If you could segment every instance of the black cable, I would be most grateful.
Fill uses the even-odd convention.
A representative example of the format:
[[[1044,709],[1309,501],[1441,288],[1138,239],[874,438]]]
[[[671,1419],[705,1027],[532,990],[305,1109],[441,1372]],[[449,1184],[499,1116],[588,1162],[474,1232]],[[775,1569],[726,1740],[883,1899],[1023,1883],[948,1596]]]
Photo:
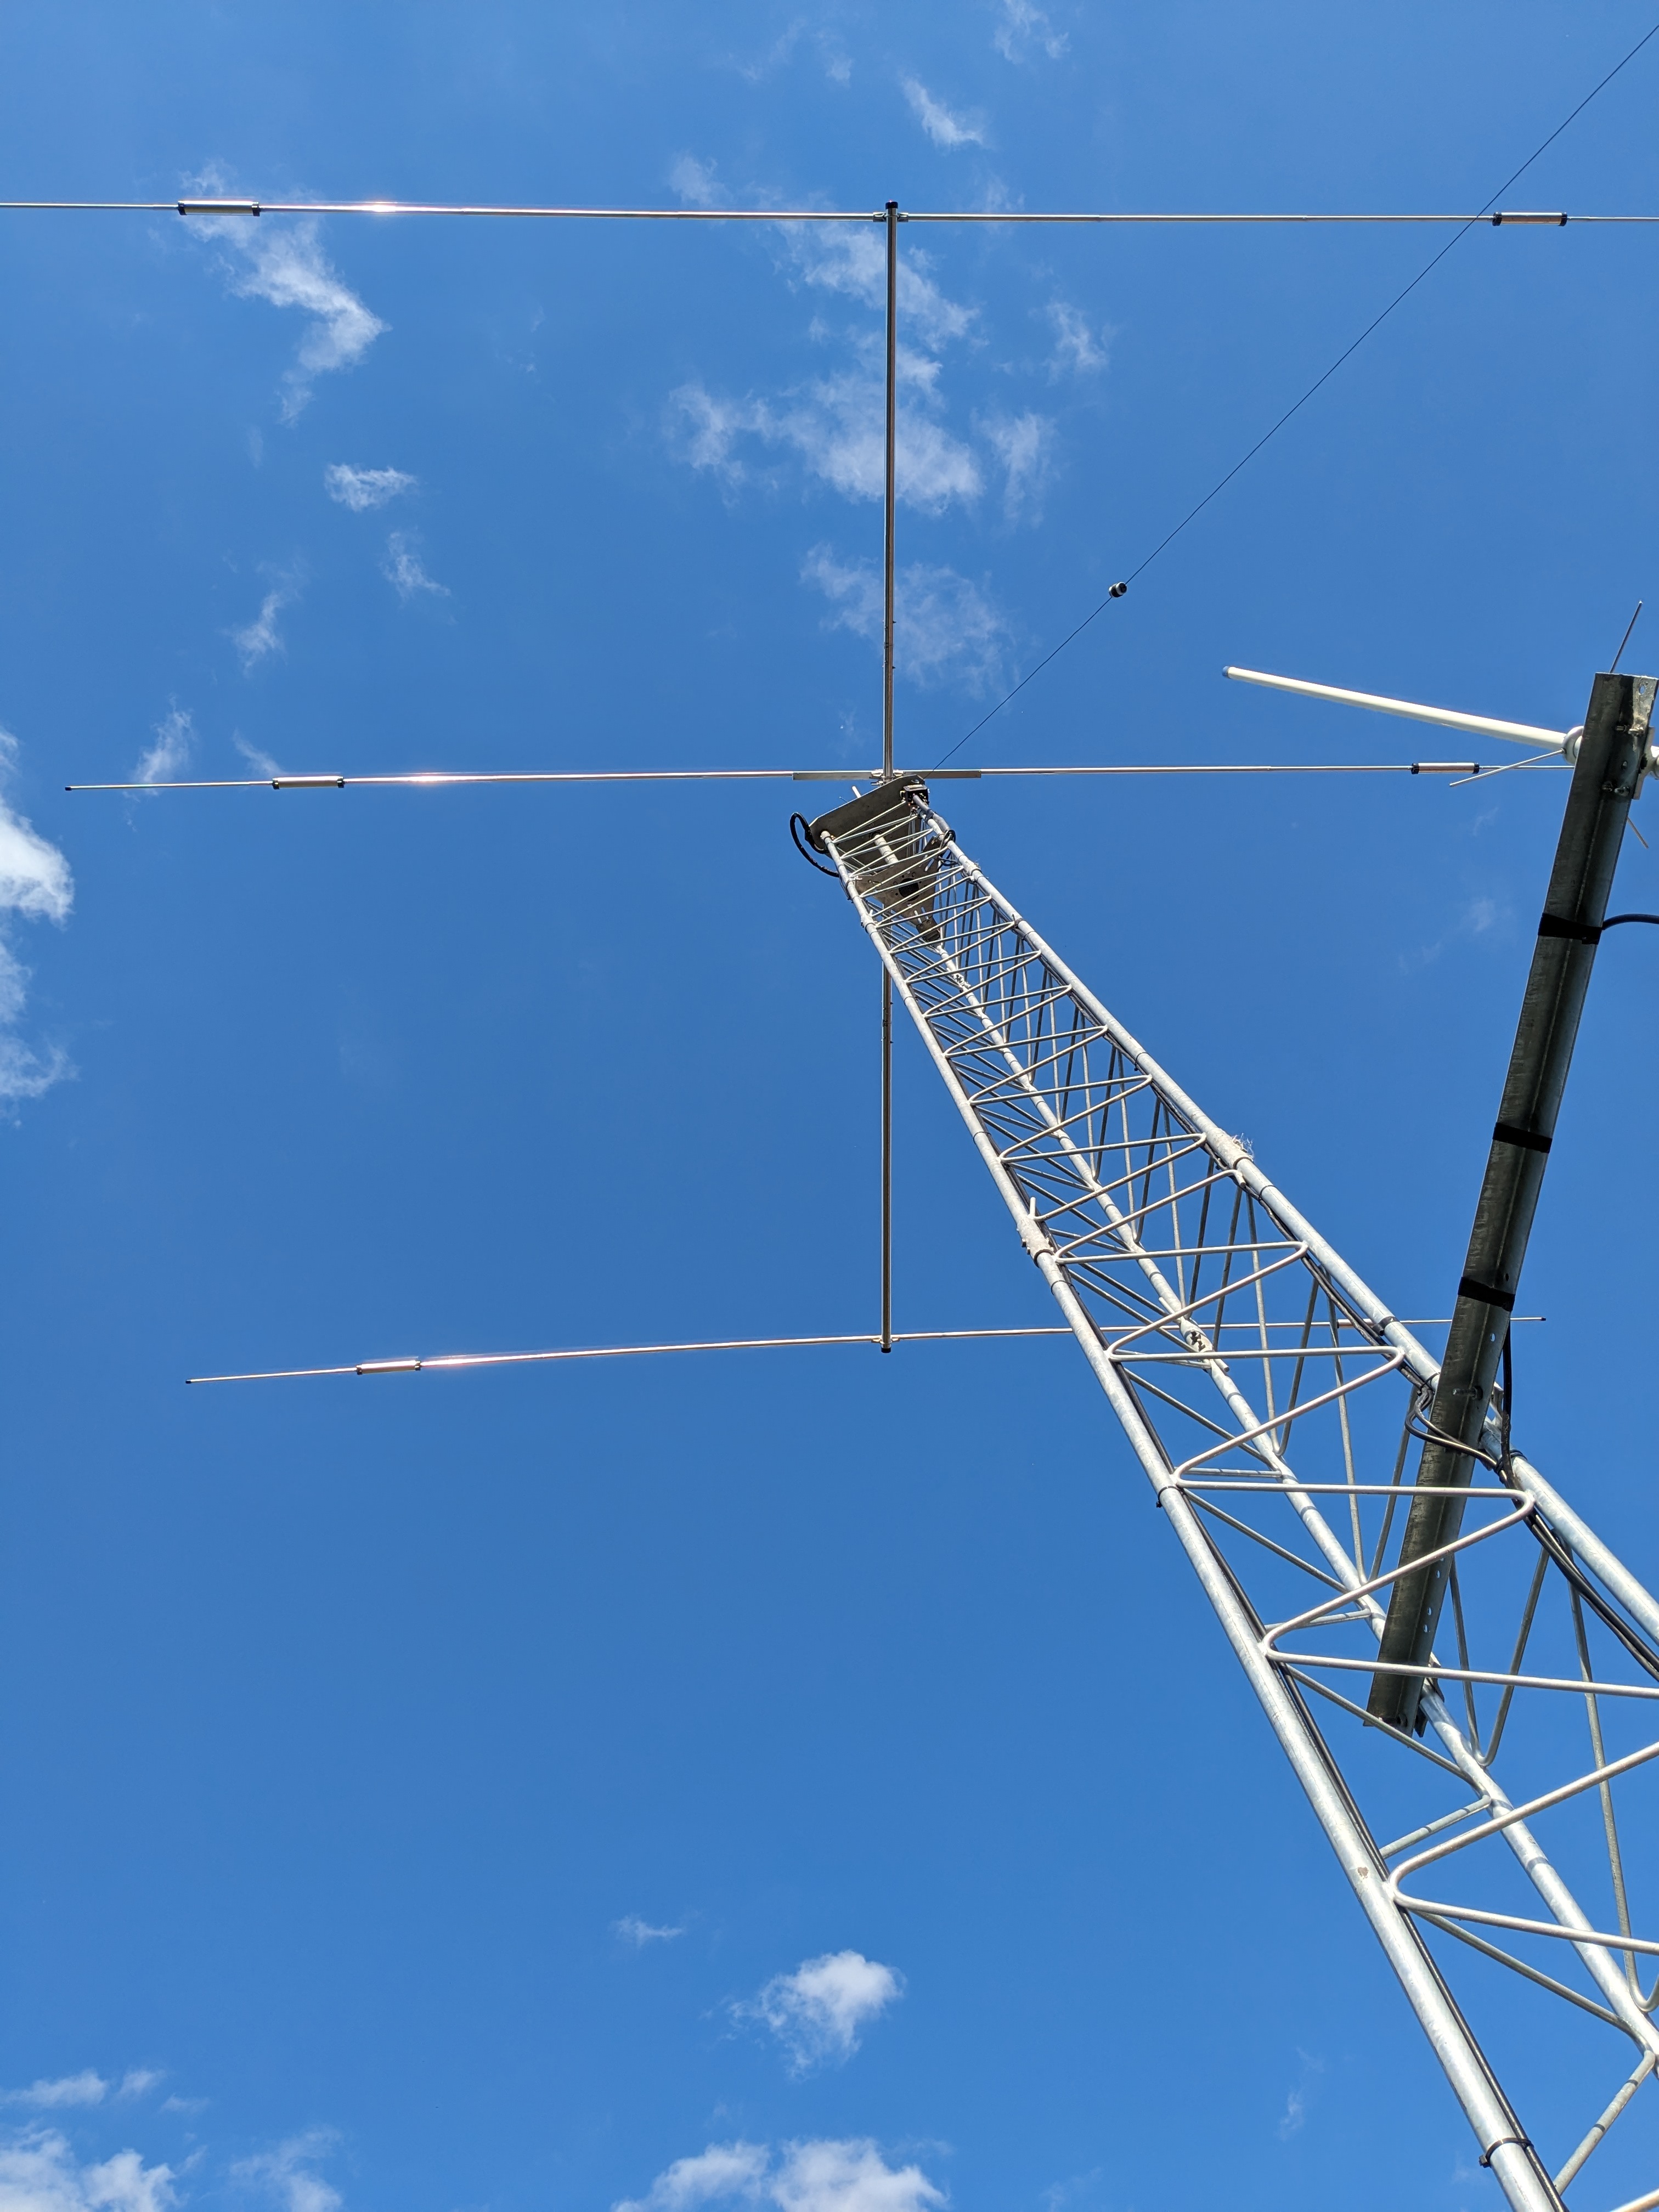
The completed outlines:
[[[1607,928],[1626,923],[1644,923],[1659,926],[1659,915],[1637,913],[1633,912],[1607,918],[1601,926],[1603,932]]]
[[[813,854],[807,843],[802,842],[801,831],[810,831],[810,825],[805,817],[796,811],[790,817],[789,825],[792,840],[801,856],[819,872],[839,878],[838,872],[832,867],[826,867]]]
[[[934,764],[941,767],[1013,699],[1113,601],[1124,596],[1128,587],[1261,452],[1453,249],[1628,64],[1659,32],[1657,21],[1469,219],[1243,455],[1121,581],[1115,583],[1104,599]]]

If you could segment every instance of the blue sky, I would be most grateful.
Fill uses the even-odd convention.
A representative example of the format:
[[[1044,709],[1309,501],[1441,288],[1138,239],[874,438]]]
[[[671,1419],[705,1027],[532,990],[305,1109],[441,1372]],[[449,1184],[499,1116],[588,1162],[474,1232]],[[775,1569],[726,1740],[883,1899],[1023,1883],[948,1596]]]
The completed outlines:
[[[535,2212],[765,2204],[795,2212],[1086,2212],[1492,2204],[1495,2190],[1083,1365],[1064,1344],[829,1352],[186,1393],[185,1373],[446,1351],[860,1328],[874,1325],[876,971],[843,902],[790,851],[787,787],[67,798],[64,782],[159,772],[859,763],[879,742],[872,592],[880,548],[872,236],[713,227],[278,221],[200,234],[174,216],[0,216],[9,465],[0,660],[4,788],[6,1614],[0,2207]],[[1439,209],[1479,206],[1649,25],[1628,6],[945,6],[49,8],[6,9],[0,198],[346,197],[615,204]],[[1565,726],[1653,574],[1650,234],[1569,228],[1473,233],[1223,497],[961,757],[965,761],[1411,758],[1410,730],[1224,684],[1228,660]],[[1456,1276],[1560,801],[1551,778],[1479,788],[1411,781],[954,788],[946,810],[991,876],[1401,1312],[1442,1313]],[[922,232],[907,231],[900,758],[933,761],[1185,512],[1429,257],[1438,233]],[[1527,1279],[1520,1441],[1641,1567],[1653,1543],[1640,1382],[1648,1351],[1653,948],[1623,931],[1601,956]],[[899,1325],[1045,1322],[1039,1286],[914,1037],[898,1042]],[[1528,173],[1524,205],[1650,210],[1656,44]],[[1612,2083],[1582,2054],[1506,2039],[1503,1990],[1474,1981],[1477,2016],[1533,2112],[1565,2127]],[[1650,2180],[1639,2113],[1597,2179],[1611,2200]],[[1659,908],[1659,854],[1623,860],[1620,902]]]

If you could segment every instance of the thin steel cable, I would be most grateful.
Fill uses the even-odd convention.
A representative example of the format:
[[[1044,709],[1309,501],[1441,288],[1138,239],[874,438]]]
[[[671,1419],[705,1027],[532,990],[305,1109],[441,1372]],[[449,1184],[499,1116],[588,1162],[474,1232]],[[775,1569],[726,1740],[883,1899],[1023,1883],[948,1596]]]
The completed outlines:
[[[1095,608],[976,722],[935,765],[942,766],[1015,697],[1136,580],[1331,379],[1369,337],[1422,283],[1479,222],[1486,217],[1508,190],[1569,127],[1659,32],[1656,21],[1488,199],[1478,214],[1472,216],[1223,477],[1179,520]]]

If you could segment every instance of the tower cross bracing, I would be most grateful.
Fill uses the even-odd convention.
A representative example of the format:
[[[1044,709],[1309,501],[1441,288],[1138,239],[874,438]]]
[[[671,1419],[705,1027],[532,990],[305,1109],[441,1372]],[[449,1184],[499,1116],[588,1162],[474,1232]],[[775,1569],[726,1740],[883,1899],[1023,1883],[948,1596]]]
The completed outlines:
[[[1461,1525],[1443,1547],[1449,1598],[1436,1646],[1421,1662],[1377,1656],[1413,1504],[1426,1497],[1411,1467],[1427,1443],[1440,1364],[1231,1136],[1200,1109],[988,880],[913,780],[880,787],[813,825],[1019,1232],[1079,1344],[1475,2131],[1482,2155],[1516,2208],[1553,2208],[1659,2059],[1659,1917],[1637,1925],[1625,1851],[1659,1753],[1659,1606],[1509,1443],[1500,1393],[1476,1442]],[[1473,1951],[1507,1969],[1529,2000],[1607,2028],[1607,2105],[1571,2143],[1535,2145],[1453,1990]],[[1366,1715],[1367,1685],[1389,1669],[1418,1683],[1421,1735]]]

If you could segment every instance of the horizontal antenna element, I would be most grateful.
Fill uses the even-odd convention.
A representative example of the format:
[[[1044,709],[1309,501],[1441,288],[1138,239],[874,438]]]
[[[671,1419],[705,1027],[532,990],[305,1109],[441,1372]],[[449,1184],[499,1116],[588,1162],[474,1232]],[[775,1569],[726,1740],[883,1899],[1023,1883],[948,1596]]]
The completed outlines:
[[[509,1353],[454,1354],[368,1361],[352,1364],[186,1377],[188,1385],[354,1375],[357,1376],[683,1353],[740,1350],[855,1345],[881,1346],[881,1336],[870,1333],[546,1350]],[[1072,1334],[1066,1327],[1051,1325],[894,1333],[891,1343],[911,1343],[1054,1336]]]
[[[332,789],[356,787],[422,788],[475,784],[611,783],[783,781],[853,785],[881,781],[872,769],[446,772],[353,775],[327,775],[173,781],[147,780],[67,785],[65,791],[119,793],[210,790]],[[1101,764],[1014,765],[894,771],[896,780],[974,781],[1002,778],[1120,777],[1212,775],[1427,774],[1479,775],[1483,764],[1468,761],[1415,761],[1380,763],[1152,763]],[[1506,768],[1531,765],[1522,762],[1504,764]]]
[[[0,199],[0,211],[175,213],[189,218],[257,217],[266,215],[489,217],[511,219],[692,222],[885,223],[885,210],[692,207],[624,207],[465,203],[411,203],[390,200],[282,202],[214,198],[146,201]],[[900,210],[897,221],[1004,225],[1305,226],[1532,226],[1564,227],[1567,224],[1644,224],[1659,222],[1659,214],[1621,213],[1569,216],[1565,211],[1240,211]]]

